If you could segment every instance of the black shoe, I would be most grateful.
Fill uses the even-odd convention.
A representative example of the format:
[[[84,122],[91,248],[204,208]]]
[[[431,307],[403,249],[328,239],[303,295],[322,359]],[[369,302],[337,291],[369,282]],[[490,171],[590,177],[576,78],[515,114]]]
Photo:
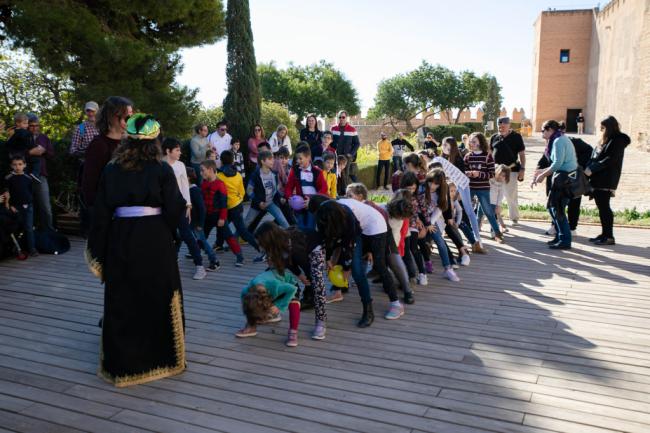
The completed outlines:
[[[374,313],[372,304],[372,300],[369,304],[363,304],[363,313],[362,318],[358,321],[357,326],[361,328],[369,327],[373,323],[374,319]]]
[[[220,263],[218,262],[214,263],[212,263],[204,269],[206,269],[206,271],[216,271],[220,269]]]
[[[547,241],[547,245],[553,245],[558,243],[559,242],[559,238],[555,237],[557,238],[552,239],[554,240]]]
[[[413,292],[406,292],[404,295],[404,303],[407,304],[414,304],[415,301],[414,300]]]
[[[373,279],[372,279],[371,283],[373,284],[377,284],[381,283],[383,279],[381,279],[383,278],[379,276],[377,277]]]
[[[615,245],[615,239],[613,238],[601,238],[601,239],[593,243],[596,245],[601,246],[611,245]]]
[[[348,293],[349,291],[349,286],[343,286],[345,287],[341,287],[340,289],[342,293]]]
[[[603,239],[603,235],[601,234],[594,238],[589,238],[588,241],[592,243],[595,243],[601,241]]]
[[[557,244],[549,245],[550,250],[551,249],[562,250],[567,250],[571,249],[571,245],[570,244],[556,243]]]

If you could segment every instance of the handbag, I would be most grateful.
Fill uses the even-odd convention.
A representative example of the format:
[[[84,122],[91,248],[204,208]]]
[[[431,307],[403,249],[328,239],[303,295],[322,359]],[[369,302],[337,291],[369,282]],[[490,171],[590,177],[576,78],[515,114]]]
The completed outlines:
[[[576,170],[568,175],[568,187],[573,198],[578,198],[584,195],[590,195],[593,189],[589,181],[582,168],[579,165]]]

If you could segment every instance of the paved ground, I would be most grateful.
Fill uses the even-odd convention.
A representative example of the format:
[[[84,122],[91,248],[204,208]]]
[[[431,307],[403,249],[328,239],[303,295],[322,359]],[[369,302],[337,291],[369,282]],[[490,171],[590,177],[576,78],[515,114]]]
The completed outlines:
[[[11,260],[0,262],[0,432],[213,432],[451,432],[547,432],[594,433],[614,431],[648,433],[650,423],[650,230],[618,229],[616,247],[596,248],[579,239],[573,251],[554,252],[544,247],[540,224],[527,223],[508,234],[505,246],[487,241],[491,253],[473,257],[471,267],[459,270],[462,281],[456,285],[431,274],[429,286],[416,289],[416,301],[399,321],[378,320],[369,329],[359,330],[353,325],[361,310],[357,295],[350,293],[344,302],[328,306],[328,339],[318,342],[307,339],[314,316],[303,315],[299,347],[290,350],[283,345],[287,322],[261,328],[258,337],[239,341],[232,334],[242,323],[238,295],[241,286],[263,267],[258,264],[234,269],[232,255],[221,255],[223,269],[200,282],[191,281],[191,261],[181,260],[186,305],[188,370],[177,377],[118,391],[95,376],[100,330],[95,326],[102,310],[102,287],[86,269],[82,256],[83,242],[73,239],[73,250],[61,256],[42,256],[22,262]],[[373,288],[378,315],[387,307],[387,299],[378,286]],[[595,235],[597,228],[585,226],[584,235]],[[248,261],[254,253],[246,246]]]
[[[635,207],[639,210],[650,210],[650,189],[648,181],[650,177],[650,153],[635,149],[630,146],[626,150],[620,184],[615,198],[612,199],[612,209],[617,210],[631,209]],[[519,190],[521,199],[520,203],[526,204],[537,203],[546,203],[544,188],[539,186],[533,190],[529,187],[535,167],[544,150],[545,143],[540,135],[526,138],[527,156],[527,173],[526,180],[520,184]],[[591,135],[584,135],[580,138],[594,146],[598,143],[598,137]],[[595,202],[583,199],[582,206],[595,208]]]

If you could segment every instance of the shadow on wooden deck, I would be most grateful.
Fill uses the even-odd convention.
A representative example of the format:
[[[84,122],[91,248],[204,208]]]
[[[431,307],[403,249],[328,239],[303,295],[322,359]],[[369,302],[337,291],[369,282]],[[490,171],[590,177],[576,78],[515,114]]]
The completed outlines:
[[[238,294],[242,285],[264,267],[250,263],[244,269],[235,268],[233,255],[221,254],[222,269],[200,282],[191,281],[192,263],[181,258],[187,322],[187,371],[181,376],[127,389],[115,389],[96,377],[99,330],[95,325],[102,312],[102,288],[84,267],[81,240],[73,240],[73,249],[63,256],[43,256],[23,262],[0,261],[0,431],[41,431],[290,432],[474,432],[478,431],[539,432],[546,431],[591,432],[613,431],[648,432],[650,425],[650,231],[626,229],[617,231],[618,246],[607,248],[589,246],[585,238],[596,234],[596,227],[585,227],[572,251],[554,252],[545,248],[541,225],[528,223],[512,230],[504,246],[489,242],[489,255],[473,255],[471,267],[458,270],[462,283],[455,284],[441,278],[439,261],[427,287],[416,286],[416,302],[399,321],[376,320],[372,327],[361,331],[353,326],[362,306],[353,290],[343,303],[328,305],[328,338],[321,342],[308,340],[313,320],[312,311],[302,314],[299,348],[291,349],[283,345],[287,323],[260,327],[258,337],[239,341],[232,334],[242,323]],[[380,315],[389,303],[379,287],[373,287],[376,310]]]

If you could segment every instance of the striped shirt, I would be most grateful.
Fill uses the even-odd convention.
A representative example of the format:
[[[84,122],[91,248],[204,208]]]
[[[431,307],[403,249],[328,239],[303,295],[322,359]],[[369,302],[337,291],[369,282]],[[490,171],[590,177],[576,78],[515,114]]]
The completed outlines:
[[[466,155],[464,159],[466,170],[466,174],[468,175],[470,182],[470,189],[477,190],[490,190],[490,184],[489,180],[495,176],[495,167],[494,160],[491,154],[483,152],[478,154],[471,152]],[[478,178],[469,176],[469,172],[478,170],[479,174]]]

